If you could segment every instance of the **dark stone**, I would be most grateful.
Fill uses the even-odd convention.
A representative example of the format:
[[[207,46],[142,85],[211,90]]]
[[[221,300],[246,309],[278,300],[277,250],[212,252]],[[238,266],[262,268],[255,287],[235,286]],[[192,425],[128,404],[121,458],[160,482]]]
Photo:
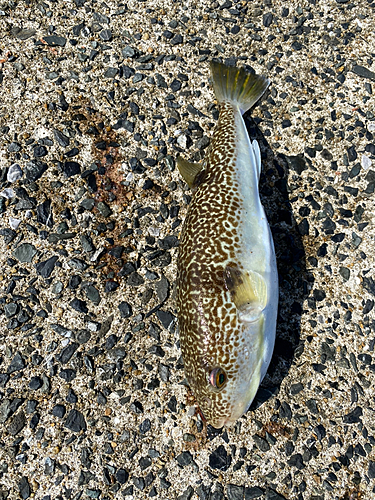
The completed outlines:
[[[266,496],[266,500],[287,500],[286,497],[285,497],[274,490],[270,489],[267,493]]]
[[[151,458],[147,456],[148,457],[141,457],[141,459],[139,461],[139,465],[142,471],[146,469],[150,466],[151,466],[152,462]]]
[[[163,35],[167,40],[172,38],[173,37],[173,33],[171,31],[167,30],[166,29],[163,33]]]
[[[170,87],[173,92],[175,92],[181,89],[181,81],[177,80],[179,79],[175,79],[171,82]]]
[[[88,314],[88,309],[85,301],[76,298],[72,300],[69,305],[75,310],[80,313]]]
[[[9,144],[8,149],[9,152],[14,153],[21,151],[21,145],[17,142],[14,141]]]
[[[87,234],[82,234],[79,236],[83,251],[87,253],[93,252],[95,250],[95,246],[93,245],[92,238]]]
[[[80,164],[74,161],[68,161],[64,163],[63,170],[64,174],[68,177],[73,177],[71,176],[77,175],[81,173],[81,169]]]
[[[323,301],[325,299],[326,295],[326,294],[323,290],[315,289],[313,293],[314,298],[318,301]]]
[[[76,371],[72,369],[64,369],[59,372],[59,377],[68,382],[72,381],[76,376]]]
[[[143,277],[136,272],[132,272],[134,273],[130,274],[127,280],[127,284],[134,287],[138,286],[144,283],[144,281]]]
[[[157,310],[159,311],[156,311],[156,315],[162,324],[165,329],[168,329],[174,322],[176,318],[174,315],[166,311],[161,310]]]
[[[101,298],[100,294],[96,287],[92,286],[94,285],[89,284],[89,285],[84,286],[84,288],[86,295],[87,298],[96,305],[100,304]]]
[[[68,287],[71,289],[77,289],[80,284],[82,281],[81,277],[78,275],[74,275],[69,278],[69,280]]]
[[[26,365],[26,364],[22,356],[19,352],[16,352],[7,370],[7,373],[10,374],[24,369]]]
[[[334,158],[333,157],[332,153],[327,150],[328,149],[324,149],[321,151],[321,155],[325,160],[330,161]]]
[[[347,151],[349,162],[352,162],[356,160],[357,158],[357,153],[354,146],[352,146],[348,148]]]
[[[298,155],[296,156],[285,156],[285,158],[287,162],[289,168],[293,170],[299,175],[305,170],[308,168],[305,160],[303,155]]]
[[[35,158],[43,157],[47,155],[49,153],[44,145],[36,145],[33,149],[33,154]]]
[[[292,49],[296,51],[298,51],[302,49],[302,44],[300,42],[294,41],[291,45]]]
[[[70,138],[57,129],[54,129],[54,135],[56,140],[60,146],[64,147],[64,148],[68,146],[70,142]]]
[[[114,292],[119,286],[119,284],[117,282],[113,281],[107,281],[105,285],[105,292],[107,293]]]
[[[65,364],[69,361],[78,348],[79,344],[75,342],[71,342],[71,343],[64,347],[61,351],[57,358],[60,363]]]
[[[36,31],[35,29],[29,29],[25,28],[23,29],[16,27],[15,27],[11,29],[11,31],[12,35],[21,40],[25,40],[35,35]]]
[[[91,337],[91,333],[87,330],[83,330],[79,331],[76,337],[78,342],[81,344],[83,344],[89,341]]]
[[[328,217],[323,221],[322,227],[326,234],[333,234],[336,228],[336,223]]]
[[[23,263],[24,262],[30,263],[33,259],[37,252],[35,246],[29,243],[22,243],[14,250],[13,255],[16,259]]]
[[[303,464],[303,459],[301,454],[299,453],[292,455],[290,459],[286,462],[292,467],[295,467],[300,470],[304,468],[305,466],[304,462]]]
[[[141,434],[144,434],[151,430],[151,423],[149,419],[147,418],[140,424],[139,429]]]
[[[78,410],[72,409],[69,414],[65,422],[64,426],[70,430],[74,432],[79,432],[83,430],[84,432],[86,429],[86,422],[84,416]]]
[[[45,163],[34,160],[26,164],[24,171],[26,177],[30,182],[34,182],[40,178],[47,169],[48,165]]]
[[[301,392],[304,388],[303,384],[301,383],[295,383],[297,384],[292,384],[290,388],[290,392],[292,395],[296,395]]]
[[[251,500],[256,499],[260,497],[264,494],[264,490],[256,486],[254,487],[246,487],[245,490],[244,500]]]
[[[131,315],[132,317],[132,309],[130,305],[126,302],[121,302],[118,307],[122,318],[129,318]]]
[[[186,466],[190,464],[192,462],[193,458],[190,452],[188,451],[184,451],[186,452],[183,452],[176,457],[177,462],[182,466]]]
[[[4,305],[4,310],[6,318],[11,318],[15,316],[19,311],[19,307],[17,303],[12,302]],[[17,363],[17,360],[14,362]],[[8,369],[9,370],[10,366]]]
[[[130,406],[130,410],[136,414],[141,414],[144,412],[143,405],[138,401],[134,401]]]
[[[284,418],[290,420],[292,417],[292,413],[290,405],[287,402],[283,401],[279,410],[280,418]]]
[[[75,269],[79,271],[83,271],[87,269],[88,265],[83,260],[76,258],[74,258],[68,261],[68,264],[71,269]]]
[[[360,76],[367,79],[374,80],[375,80],[375,73],[364,67],[359,65],[354,65],[352,69],[353,72],[359,76]]]
[[[72,389],[69,389],[68,395],[66,397],[66,401],[69,403],[74,404],[78,402],[78,398],[75,393],[74,393]]]
[[[44,36],[43,38],[46,43],[50,46],[54,47],[57,46],[64,47],[66,43],[67,39],[66,38],[54,35],[50,36]]]
[[[143,491],[145,487],[145,482],[143,478],[141,477],[134,477],[133,475],[132,479],[134,486],[141,491]]]
[[[212,469],[216,469],[224,471],[228,470],[231,464],[232,460],[231,456],[229,455],[228,454],[224,446],[222,445],[221,445],[210,455],[209,460],[209,465]]]
[[[260,436],[255,434],[253,437],[255,443],[258,449],[259,449],[264,452],[268,451],[270,448],[270,446],[266,439]]]
[[[52,410],[52,415],[53,415],[59,418],[63,418],[66,412],[66,410],[65,406],[58,404],[54,406]]]
[[[37,274],[42,276],[42,277],[46,279],[50,277],[52,273],[58,258],[57,256],[53,256],[45,261],[39,263],[35,265],[37,273]]]
[[[179,243],[178,237],[173,235],[170,235],[161,240],[158,240],[158,244],[160,248],[164,250],[168,250],[172,248],[178,247]]]
[[[109,78],[113,79],[117,75],[119,70],[116,68],[110,67],[105,71],[104,76],[104,78]]]
[[[23,500],[27,499],[29,498],[31,494],[31,490],[30,485],[28,481],[27,477],[23,476],[19,482],[18,485],[20,495]]]
[[[350,277],[350,269],[349,269],[345,267],[340,267],[339,269],[339,273],[345,281],[348,281]]]
[[[173,395],[170,399],[167,404],[168,407],[171,412],[176,413],[177,411],[177,400],[175,396]]]
[[[112,39],[112,33],[110,29],[104,29],[106,30],[102,30],[99,35],[102,40],[105,41],[111,41]]]
[[[124,469],[118,469],[116,473],[116,479],[120,484],[124,484],[128,481],[129,475],[129,473]]]
[[[193,486],[189,486],[181,495],[177,497],[177,500],[191,500],[192,497],[194,493],[194,489],[191,487]]]
[[[368,477],[371,479],[375,479],[375,461],[370,460],[369,462],[368,471]]]
[[[183,42],[183,38],[180,34],[176,34],[170,41],[171,44],[174,45],[182,44]]]
[[[33,390],[36,390],[42,387],[43,383],[42,379],[40,377],[36,376],[32,377],[31,378],[29,384],[29,388]]]
[[[307,219],[305,218],[303,218],[301,222],[298,225],[298,229],[301,236],[309,235],[309,223]]]
[[[374,296],[375,296],[375,282],[373,278],[363,276],[362,279],[362,285],[365,290]]]
[[[350,424],[357,423],[361,421],[360,418],[361,417],[363,413],[362,409],[358,406],[353,410],[346,415],[344,415],[343,420],[344,423]]]
[[[273,14],[269,12],[263,15],[263,24],[265,27],[269,27],[272,23],[273,19]]]
[[[97,208],[102,216],[106,218],[107,217],[108,217],[112,214],[112,210],[109,207],[105,202],[100,202],[97,204]]]
[[[5,245],[7,245],[13,241],[17,234],[15,231],[9,228],[2,228],[4,229],[0,229],[0,235],[4,237],[4,241]]]
[[[128,132],[133,133],[135,125],[135,123],[129,120],[125,119],[119,119],[113,127],[114,130],[118,130],[121,128],[123,128],[128,131]]]
[[[8,433],[12,435],[13,436],[17,435],[25,426],[26,424],[26,417],[23,411],[20,411],[19,413],[14,416],[13,417],[10,422],[8,426]]]
[[[4,388],[9,380],[10,378],[10,376],[8,374],[4,373],[0,373],[0,387]]]
[[[367,299],[362,312],[364,316],[365,315],[367,314],[373,309],[374,305],[374,301],[369,299]]]

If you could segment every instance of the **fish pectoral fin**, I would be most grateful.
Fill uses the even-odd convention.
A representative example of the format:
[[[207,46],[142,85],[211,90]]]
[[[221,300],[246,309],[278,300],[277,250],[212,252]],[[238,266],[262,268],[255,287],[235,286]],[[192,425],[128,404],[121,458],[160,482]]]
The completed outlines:
[[[238,311],[238,316],[240,321],[251,322],[258,320],[267,303],[267,286],[263,277],[255,271],[242,271],[237,267],[226,266],[225,271],[225,282],[228,290],[231,294],[235,305]]]
[[[177,165],[181,175],[185,181],[189,186],[192,190],[195,186],[195,180],[198,174],[202,169],[202,164],[198,163],[194,163],[190,162],[179,156],[177,159]]]
[[[250,323],[258,321],[260,318],[263,310],[261,306],[257,303],[248,303],[241,306],[238,310],[238,318],[241,322]]]

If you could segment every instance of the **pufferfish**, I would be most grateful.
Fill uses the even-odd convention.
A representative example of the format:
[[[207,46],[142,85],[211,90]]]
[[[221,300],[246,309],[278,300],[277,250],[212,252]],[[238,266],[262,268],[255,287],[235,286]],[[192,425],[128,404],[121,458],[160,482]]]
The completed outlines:
[[[193,194],[182,230],[177,263],[177,307],[181,347],[186,377],[200,410],[207,422],[216,428],[233,425],[248,409],[268,368],[274,348],[278,302],[278,277],[273,239],[259,195],[258,183],[261,171],[261,156],[258,141],[249,139],[242,115],[255,104],[269,86],[269,80],[262,76],[248,73],[244,70],[211,62],[211,74],[214,91],[220,107],[219,119],[207,155],[201,164],[191,163],[179,157],[177,163],[182,176],[192,190]]]

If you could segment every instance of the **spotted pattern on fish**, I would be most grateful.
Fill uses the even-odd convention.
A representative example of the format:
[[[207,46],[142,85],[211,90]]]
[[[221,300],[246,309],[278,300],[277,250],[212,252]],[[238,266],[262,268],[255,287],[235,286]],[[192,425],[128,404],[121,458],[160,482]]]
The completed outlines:
[[[234,260],[240,249],[241,233],[241,216],[240,209],[242,205],[238,183],[235,173],[236,152],[235,133],[235,110],[232,104],[224,101],[220,107],[219,121],[195,191],[189,207],[181,237],[177,267],[177,303],[182,353],[189,385],[201,403],[201,407],[207,419],[214,423],[216,415],[211,414],[210,408],[215,405],[215,410],[221,417],[229,417],[231,410],[225,387],[220,392],[220,397],[209,384],[197,385],[197,380],[207,380],[212,369],[219,366],[225,370],[228,378],[233,377],[239,369],[237,361],[238,351],[244,331],[244,325],[238,321],[235,305],[225,284],[224,275],[226,266],[238,267],[239,263]],[[208,398],[216,400],[214,405],[210,405]]]

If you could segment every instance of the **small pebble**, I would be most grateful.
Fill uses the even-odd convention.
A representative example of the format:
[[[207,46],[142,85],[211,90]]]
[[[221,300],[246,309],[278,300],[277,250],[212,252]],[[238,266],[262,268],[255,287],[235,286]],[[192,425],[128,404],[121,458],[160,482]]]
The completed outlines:
[[[22,178],[23,174],[21,167],[17,164],[14,164],[10,166],[7,174],[7,181],[13,183]]]

